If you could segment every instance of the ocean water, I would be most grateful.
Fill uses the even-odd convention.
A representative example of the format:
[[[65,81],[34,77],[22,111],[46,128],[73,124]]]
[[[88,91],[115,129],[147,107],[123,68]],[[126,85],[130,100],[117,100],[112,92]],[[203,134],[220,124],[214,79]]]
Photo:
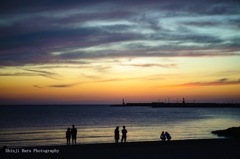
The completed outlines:
[[[74,105],[34,106],[29,105],[27,106],[0,106],[0,146],[6,145],[10,147],[40,146],[43,145],[65,145],[66,143],[65,135],[67,128],[74,124],[78,131],[77,138],[77,143],[85,144],[98,143],[114,143],[114,130],[116,126],[120,126],[120,132],[124,124],[128,132],[127,137],[127,142],[142,141],[158,141],[161,131],[168,131],[171,135],[173,140],[200,139],[220,138],[218,136],[211,133],[211,131],[216,130],[226,129],[230,127],[236,127],[240,126],[240,108],[162,108],[140,107],[111,107],[108,105]]]

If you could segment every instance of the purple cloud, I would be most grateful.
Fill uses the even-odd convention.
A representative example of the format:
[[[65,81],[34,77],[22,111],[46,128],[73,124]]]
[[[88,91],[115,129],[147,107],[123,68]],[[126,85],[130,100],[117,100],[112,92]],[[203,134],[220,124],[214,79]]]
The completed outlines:
[[[54,1],[49,1],[45,0],[37,2],[26,0],[20,1],[11,0],[1,3],[0,14],[1,12],[0,33],[0,66],[23,66],[29,64],[33,65],[50,64],[66,64],[78,59],[84,59],[130,57],[170,57],[187,56],[191,57],[208,56],[226,56],[239,55],[239,38],[232,36],[225,38],[212,33],[204,34],[193,28],[206,28],[208,29],[220,26],[224,27],[228,25],[231,32],[237,31],[233,28],[239,28],[239,22],[240,12],[238,8],[240,2],[235,0],[223,1],[200,1],[174,0],[164,0],[160,1],[154,0],[145,1],[141,0],[126,0],[120,1],[100,0],[84,1],[86,0]],[[222,17],[225,21],[211,19],[213,15]],[[203,15],[208,18],[202,20],[197,19]],[[112,45],[120,46],[115,48],[108,48]],[[151,45],[150,42],[154,43],[159,42],[159,44]],[[93,49],[101,47],[99,51]],[[87,48],[93,48],[90,52]],[[190,43],[192,45],[184,45]],[[60,54],[52,54],[56,52]]]
[[[65,84],[51,85],[46,86],[48,87],[61,88],[65,88],[75,86],[79,84],[80,83],[76,83],[72,84]]]
[[[192,87],[207,86],[218,86],[233,85],[238,85],[240,84],[240,80],[233,80],[231,81],[225,78],[215,81],[205,82],[193,82],[187,83],[176,85],[166,86],[169,87]]]

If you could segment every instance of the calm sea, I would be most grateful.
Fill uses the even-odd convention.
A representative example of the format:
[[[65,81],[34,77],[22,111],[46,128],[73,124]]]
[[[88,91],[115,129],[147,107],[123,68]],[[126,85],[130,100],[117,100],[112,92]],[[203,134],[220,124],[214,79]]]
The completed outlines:
[[[226,129],[232,127],[240,126],[240,108],[162,108],[140,107],[111,107],[108,105],[69,105],[47,106],[32,106],[0,106],[0,146],[6,145],[9,147],[36,146],[45,145],[66,145],[65,133],[68,127],[74,124],[78,131],[78,135],[77,142],[82,144],[93,143],[114,143],[114,130],[116,126],[120,126],[120,131],[123,125],[125,125],[128,132],[127,142],[140,141],[158,141],[161,131],[168,131],[171,135],[173,140],[198,139],[219,138],[210,132],[214,130]]]

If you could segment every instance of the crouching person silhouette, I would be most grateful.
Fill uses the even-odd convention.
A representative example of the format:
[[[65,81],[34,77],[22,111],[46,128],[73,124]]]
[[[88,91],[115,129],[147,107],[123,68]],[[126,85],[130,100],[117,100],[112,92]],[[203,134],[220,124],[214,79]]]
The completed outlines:
[[[169,133],[167,132],[165,132],[165,135],[167,139],[167,141],[170,141],[171,139],[171,137]]]
[[[165,135],[163,130],[160,136],[160,140],[161,138],[163,142],[164,141],[166,140],[166,136]]]

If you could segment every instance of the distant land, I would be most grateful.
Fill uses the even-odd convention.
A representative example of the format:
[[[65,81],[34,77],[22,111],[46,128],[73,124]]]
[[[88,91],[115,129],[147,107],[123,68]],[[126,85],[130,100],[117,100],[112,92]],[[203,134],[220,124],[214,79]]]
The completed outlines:
[[[180,103],[157,103],[154,102],[150,103],[128,103],[124,105],[123,104],[119,104],[111,105],[113,107],[131,107],[135,106],[136,108],[136,106],[141,107],[150,107],[154,108],[169,107],[169,108],[172,107],[193,107],[191,108],[198,107],[223,107],[240,108],[240,104],[238,103],[184,103],[186,104]]]
[[[183,101],[180,103],[167,103],[161,102],[143,103],[126,103],[126,105],[123,98],[123,104],[119,104],[111,105],[113,107],[131,107],[135,106],[140,107],[147,107],[158,108],[165,107],[169,108],[180,107],[193,107],[191,108],[200,107],[223,107],[230,108],[228,107],[235,108],[240,108],[240,103],[185,103],[185,99],[183,97]]]

